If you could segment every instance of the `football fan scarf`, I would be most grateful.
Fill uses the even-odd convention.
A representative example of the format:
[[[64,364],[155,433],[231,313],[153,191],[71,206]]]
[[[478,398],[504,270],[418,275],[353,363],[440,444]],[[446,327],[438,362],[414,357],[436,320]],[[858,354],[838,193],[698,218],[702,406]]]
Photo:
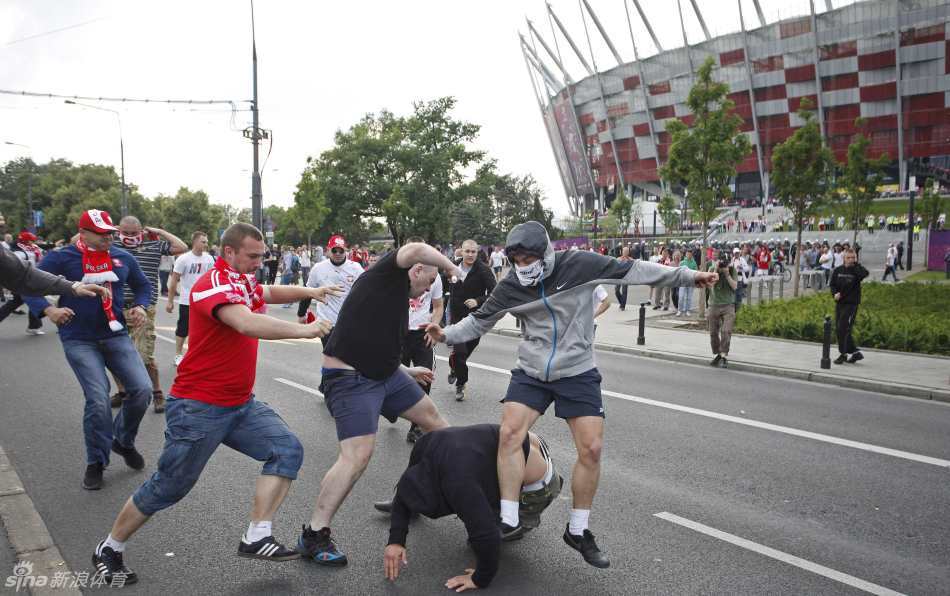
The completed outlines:
[[[109,250],[99,251],[91,249],[79,238],[76,243],[77,248],[82,252],[82,259],[83,275],[82,282],[100,285],[108,288],[111,296],[101,298],[102,306],[110,329],[115,332],[123,330],[123,325],[117,320],[113,310],[112,289],[111,282],[117,282],[118,278],[112,269],[113,264]]]
[[[263,290],[252,276],[240,273],[233,268],[222,258],[218,257],[214,266],[217,271],[226,276],[233,288],[242,290],[250,302],[249,307],[252,312],[258,312],[264,305]]]

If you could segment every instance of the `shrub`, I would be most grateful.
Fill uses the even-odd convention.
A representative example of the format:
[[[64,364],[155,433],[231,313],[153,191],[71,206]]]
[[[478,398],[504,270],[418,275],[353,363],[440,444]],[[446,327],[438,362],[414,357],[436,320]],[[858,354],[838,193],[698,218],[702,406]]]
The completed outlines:
[[[907,283],[890,285],[878,283],[865,283],[862,289],[862,303],[859,309],[854,331],[855,342],[862,347],[943,355],[950,356],[950,285]],[[735,328],[736,333],[819,342],[823,339],[823,321],[825,314],[834,317],[834,301],[829,291],[818,294],[785,301],[777,301],[751,307],[744,306],[740,309]]]

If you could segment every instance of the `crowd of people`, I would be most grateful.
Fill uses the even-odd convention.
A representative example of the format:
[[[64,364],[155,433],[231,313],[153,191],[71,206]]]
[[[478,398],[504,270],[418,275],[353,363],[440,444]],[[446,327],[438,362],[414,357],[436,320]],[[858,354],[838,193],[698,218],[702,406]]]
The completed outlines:
[[[210,250],[208,234],[195,230],[189,246],[172,234],[126,215],[116,226],[105,211],[89,210],[78,220],[78,233],[69,244],[42,254],[30,232],[21,233],[14,246],[0,245],[0,283],[15,293],[10,305],[28,304],[31,330],[44,316],[57,325],[63,350],[85,396],[83,423],[86,457],[82,488],[100,491],[112,453],[135,471],[147,464],[134,443],[149,405],[166,418],[165,443],[154,472],[127,501],[91,557],[96,571],[114,586],[139,580],[123,561],[128,541],[151,517],[186,497],[219,445],[224,444],[262,463],[247,528],[237,545],[237,555],[275,562],[303,558],[322,565],[341,566],[349,562],[330,529],[335,515],[366,470],[374,450],[379,418],[410,421],[411,456],[392,497],[374,505],[392,517],[384,552],[384,576],[395,581],[407,560],[408,519],[419,514],[434,518],[455,514],[462,519],[477,560],[474,568],[445,582],[457,591],[488,586],[499,569],[500,542],[521,539],[540,523],[540,514],[558,495],[563,484],[544,439],[530,430],[551,405],[570,428],[577,454],[570,480],[572,506],[562,539],[589,564],[604,569],[610,560],[598,546],[589,521],[598,486],[605,417],[601,381],[591,350],[598,317],[609,307],[605,285],[613,285],[621,309],[626,309],[627,285],[649,285],[654,308],[676,307],[678,317],[691,315],[696,289],[707,302],[713,367],[727,367],[732,329],[745,283],[754,275],[766,275],[796,259],[786,242],[709,246],[705,254],[697,243],[663,244],[630,243],[610,255],[604,246],[555,251],[543,225],[533,221],[513,227],[502,246],[484,246],[467,239],[457,247],[433,247],[417,237],[377,254],[334,234],[323,249],[266,247],[261,232],[247,223],[232,224]],[[340,451],[325,472],[313,509],[293,548],[273,536],[274,517],[303,464],[303,445],[279,415],[253,394],[259,339],[322,338],[321,391],[335,423]],[[448,378],[461,402],[470,382],[467,361],[485,333],[510,313],[524,330],[499,422],[452,428],[428,393],[434,380],[434,344],[447,343],[451,354]],[[865,271],[852,247],[808,244],[802,258],[810,265],[830,264],[829,282],[837,305],[840,363],[861,360],[851,334]],[[168,313],[177,311],[175,377],[166,396],[154,355],[156,307],[164,292]],[[298,305],[297,318],[291,321],[266,315],[266,304]],[[56,305],[46,301],[49,294],[62,295]],[[110,396],[110,372],[118,391]]]

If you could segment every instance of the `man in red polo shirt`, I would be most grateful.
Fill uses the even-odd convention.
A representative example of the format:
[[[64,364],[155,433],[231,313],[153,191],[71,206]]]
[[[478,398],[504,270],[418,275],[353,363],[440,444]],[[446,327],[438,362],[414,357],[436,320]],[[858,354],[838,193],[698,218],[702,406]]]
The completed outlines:
[[[338,288],[311,288],[289,285],[261,287],[253,275],[259,267],[266,250],[260,230],[249,224],[237,223],[228,228],[221,240],[222,254],[213,267],[196,282],[191,291],[190,314],[191,348],[178,368],[178,374],[167,399],[165,444],[155,473],[129,499],[115,521],[108,538],[99,543],[92,558],[94,567],[111,585],[136,583],[138,577],[123,564],[124,543],[154,514],[178,502],[191,490],[216,448],[222,443],[265,464],[258,479],[250,524],[239,544],[238,556],[281,562],[299,557],[299,553],[278,543],[271,534],[271,523],[302,463],[302,445],[277,413],[267,405],[254,399],[258,339],[323,338],[330,330],[329,324],[321,321],[301,325],[264,315],[267,303],[286,303],[308,298],[321,300],[338,292]]]

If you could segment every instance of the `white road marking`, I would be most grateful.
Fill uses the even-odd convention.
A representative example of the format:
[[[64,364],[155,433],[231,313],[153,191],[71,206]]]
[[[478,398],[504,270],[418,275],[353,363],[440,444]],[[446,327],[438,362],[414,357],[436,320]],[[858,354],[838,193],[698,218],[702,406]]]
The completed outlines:
[[[901,593],[798,557],[751,541],[682,517],[668,512],[659,512],[654,516],[762,555],[785,563],[875,595],[902,596]]]
[[[274,380],[283,384],[296,388],[305,392],[310,393],[319,397],[324,397],[324,395],[319,391],[310,387],[282,378],[274,378]]]
[[[719,413],[681,405],[605,390],[601,390],[604,395],[632,402],[639,403],[752,427],[860,450],[946,468],[950,468],[950,460],[923,455],[818,433]],[[468,366],[510,376],[510,371],[496,367],[472,362],[468,362]],[[447,361],[446,357],[436,356],[436,359]]]
[[[174,339],[166,337],[162,335],[158,334],[156,334],[156,338],[165,341],[169,343],[175,344],[176,342]]]

